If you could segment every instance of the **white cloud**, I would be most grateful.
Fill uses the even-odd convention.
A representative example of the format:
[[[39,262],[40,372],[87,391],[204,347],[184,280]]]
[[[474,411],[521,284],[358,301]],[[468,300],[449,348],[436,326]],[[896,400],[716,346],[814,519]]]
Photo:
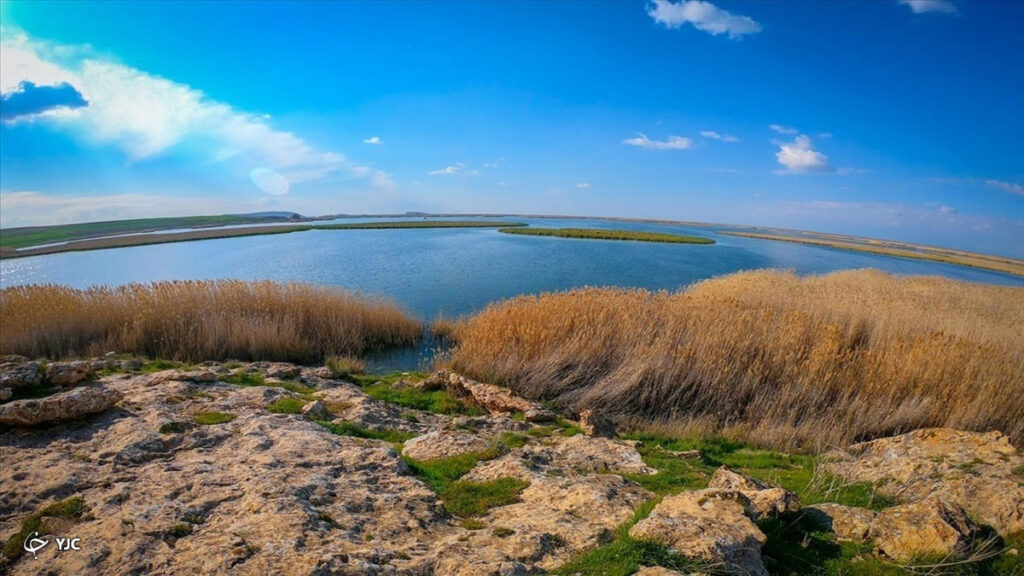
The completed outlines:
[[[710,3],[702,0],[684,0],[680,2],[673,2],[669,0],[654,0],[647,7],[647,14],[657,22],[669,28],[677,28],[687,23],[698,29],[713,35],[726,34],[731,38],[735,39],[747,34],[753,34],[761,31],[761,26],[753,19],[746,16],[736,15],[721,9]]]
[[[798,129],[791,127],[777,124],[773,124],[768,127],[774,131],[781,134],[794,134],[798,133]]]
[[[213,100],[198,90],[89,53],[88,49],[37,42],[22,33],[9,34],[6,28],[0,48],[1,65],[0,90],[8,92],[25,80],[44,86],[66,81],[80,91],[89,105],[72,110],[63,109],[38,115],[32,121],[43,121],[93,144],[116,146],[135,162],[172,153],[192,154],[216,162],[233,161],[245,166],[246,172],[261,168],[274,171],[291,184],[319,179],[331,174],[352,175],[351,167],[342,154],[319,150],[295,134],[273,128],[268,124],[269,116],[239,111],[227,104]],[[288,191],[278,183],[271,189]]]
[[[494,163],[485,163],[484,162],[483,167],[488,168],[497,168],[498,166],[498,164]]]
[[[693,145],[691,139],[673,135],[669,136],[667,140],[661,141],[651,140],[645,135],[640,133],[635,137],[626,139],[622,141],[623,144],[651,149],[662,150],[687,149]]]
[[[456,164],[448,166],[442,169],[434,170],[428,173],[428,175],[479,175],[480,171],[475,169],[471,169],[462,163],[456,163]]]
[[[715,131],[701,131],[700,135],[705,138],[719,140],[725,142],[731,142],[729,143],[739,142],[739,138],[728,134],[722,134]]]
[[[1024,196],[1024,185],[1016,183],[994,180],[995,179],[986,180],[986,184],[992,187],[1008,193],[1017,195]]]
[[[382,143],[382,142],[379,136],[373,136],[371,137],[363,140],[363,143],[368,144],[378,145]]]
[[[786,168],[788,173],[829,172],[835,171],[829,163],[827,156],[813,149],[811,139],[805,135],[797,135],[792,143],[774,142],[781,148],[776,154],[777,161]]]
[[[7,227],[62,224],[82,222],[183,215],[236,213],[260,210],[255,198],[250,203],[240,202],[236,199],[222,199],[209,196],[193,197],[134,193],[103,195],[64,195],[48,194],[32,191],[0,192],[0,226]]]
[[[899,4],[907,5],[915,13],[922,13],[935,12],[951,14],[958,14],[958,10],[955,4],[948,0],[898,0]]]
[[[580,182],[576,184],[576,188],[581,189],[590,189],[592,185],[588,182]]]

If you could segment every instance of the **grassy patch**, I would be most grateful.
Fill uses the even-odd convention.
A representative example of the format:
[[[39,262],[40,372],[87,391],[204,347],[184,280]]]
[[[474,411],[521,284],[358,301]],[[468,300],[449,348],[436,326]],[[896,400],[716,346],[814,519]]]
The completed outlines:
[[[200,412],[195,415],[194,418],[195,423],[199,425],[213,425],[225,423],[233,421],[237,417],[234,413],[211,412]]]
[[[686,573],[704,571],[702,563],[686,558],[673,552],[661,544],[633,539],[628,533],[632,526],[650,514],[659,499],[653,499],[639,506],[632,520],[616,528],[614,540],[608,544],[584,553],[553,572],[557,575],[610,576],[627,576],[634,573],[641,565],[650,566],[660,566]]]
[[[266,386],[266,382],[264,376],[258,372],[238,371],[231,374],[220,377],[220,381],[243,386]]]
[[[173,434],[182,433],[186,431],[188,427],[186,423],[174,421],[163,423],[159,428],[159,432],[162,434]]]
[[[558,237],[565,238],[637,241],[663,243],[714,244],[714,240],[708,238],[673,234],[638,231],[582,228],[521,228],[500,228],[499,232],[511,234]]]
[[[447,458],[427,461],[420,461],[404,456],[403,457],[415,476],[424,482],[439,494],[444,493],[450,486],[467,473],[480,461],[496,458],[501,452],[499,448],[482,452],[462,454]]]
[[[317,423],[326,428],[334,434],[362,438],[381,440],[392,443],[402,443],[409,439],[418,435],[417,433],[394,430],[374,430],[366,428],[350,422],[343,421],[335,423],[327,421],[316,421]]]
[[[557,417],[553,424],[533,427],[526,432],[529,436],[544,438],[557,435],[567,437],[573,436],[582,433],[582,429],[574,423]]]
[[[366,373],[366,367],[364,362],[356,358],[344,356],[333,356],[326,359],[324,365],[333,373],[335,377],[343,377],[362,374]]]
[[[12,536],[3,544],[3,556],[10,560],[17,559],[23,552],[23,543],[28,536],[37,531],[46,532],[45,518],[61,518],[75,520],[81,517],[84,510],[84,503],[81,497],[76,496],[49,505],[27,517],[22,523],[20,531]]]
[[[493,221],[451,220],[411,220],[409,221],[386,221],[317,225],[313,228],[325,230],[372,229],[412,229],[435,228],[489,228],[512,227],[522,227],[528,224],[515,222]]]
[[[426,377],[421,373],[416,372],[405,375],[399,372],[381,376],[373,375],[352,375],[351,378],[362,387],[363,391],[370,396],[382,401],[409,408],[447,415],[481,415],[486,414],[483,410],[466,404],[445,390],[435,390],[427,391],[412,387],[395,387],[394,384],[400,380],[417,381],[422,380]]]
[[[530,483],[514,478],[500,478],[495,480],[481,483],[461,481],[453,482],[443,491],[439,493],[448,511],[456,516],[465,517],[483,515],[491,508],[516,502],[520,494]]]
[[[158,358],[144,362],[138,371],[145,373],[152,373],[172,369],[186,369],[187,365],[182,363]]]
[[[291,397],[283,397],[267,406],[268,411],[273,413],[288,414],[299,414],[306,402],[302,399]]]

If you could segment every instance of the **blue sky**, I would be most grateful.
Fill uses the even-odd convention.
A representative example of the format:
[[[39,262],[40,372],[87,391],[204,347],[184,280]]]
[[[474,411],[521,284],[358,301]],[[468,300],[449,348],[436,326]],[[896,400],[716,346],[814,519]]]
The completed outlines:
[[[421,211],[550,213],[664,218],[799,228],[893,238],[1024,257],[1024,37],[1024,3],[929,0],[850,2],[639,1],[588,3],[228,3],[0,2],[2,46],[0,76],[0,226],[12,226],[147,216],[280,210],[310,214]]]

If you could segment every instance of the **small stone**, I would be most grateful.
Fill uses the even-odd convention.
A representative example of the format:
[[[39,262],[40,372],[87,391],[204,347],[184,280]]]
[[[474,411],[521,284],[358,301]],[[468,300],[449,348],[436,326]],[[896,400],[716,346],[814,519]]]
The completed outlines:
[[[265,373],[268,378],[291,379],[299,376],[301,372],[301,368],[292,364],[284,363],[272,363],[266,368]]]
[[[525,421],[537,423],[553,422],[558,416],[552,411],[541,408],[531,408],[524,412]]]
[[[615,424],[611,420],[592,410],[585,410],[580,413],[579,422],[580,427],[587,436],[614,438],[617,436]]]
[[[739,491],[751,501],[751,515],[753,520],[759,520],[764,517],[774,517],[783,514],[796,511],[800,509],[799,501],[796,495],[782,488],[765,483],[743,474],[730,470],[727,466],[722,466],[715,471],[709,483],[709,488],[731,491]]]
[[[326,405],[321,400],[318,400],[307,403],[301,408],[301,413],[311,419],[316,420],[329,420],[333,417]]]

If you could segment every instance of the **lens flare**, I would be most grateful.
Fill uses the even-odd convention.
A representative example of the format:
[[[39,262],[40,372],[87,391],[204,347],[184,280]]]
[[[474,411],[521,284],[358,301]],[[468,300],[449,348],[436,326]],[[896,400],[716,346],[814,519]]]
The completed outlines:
[[[288,180],[279,173],[272,169],[264,167],[260,167],[252,170],[250,174],[251,179],[255,185],[267,194],[276,195],[284,195],[289,192],[290,184]]]

